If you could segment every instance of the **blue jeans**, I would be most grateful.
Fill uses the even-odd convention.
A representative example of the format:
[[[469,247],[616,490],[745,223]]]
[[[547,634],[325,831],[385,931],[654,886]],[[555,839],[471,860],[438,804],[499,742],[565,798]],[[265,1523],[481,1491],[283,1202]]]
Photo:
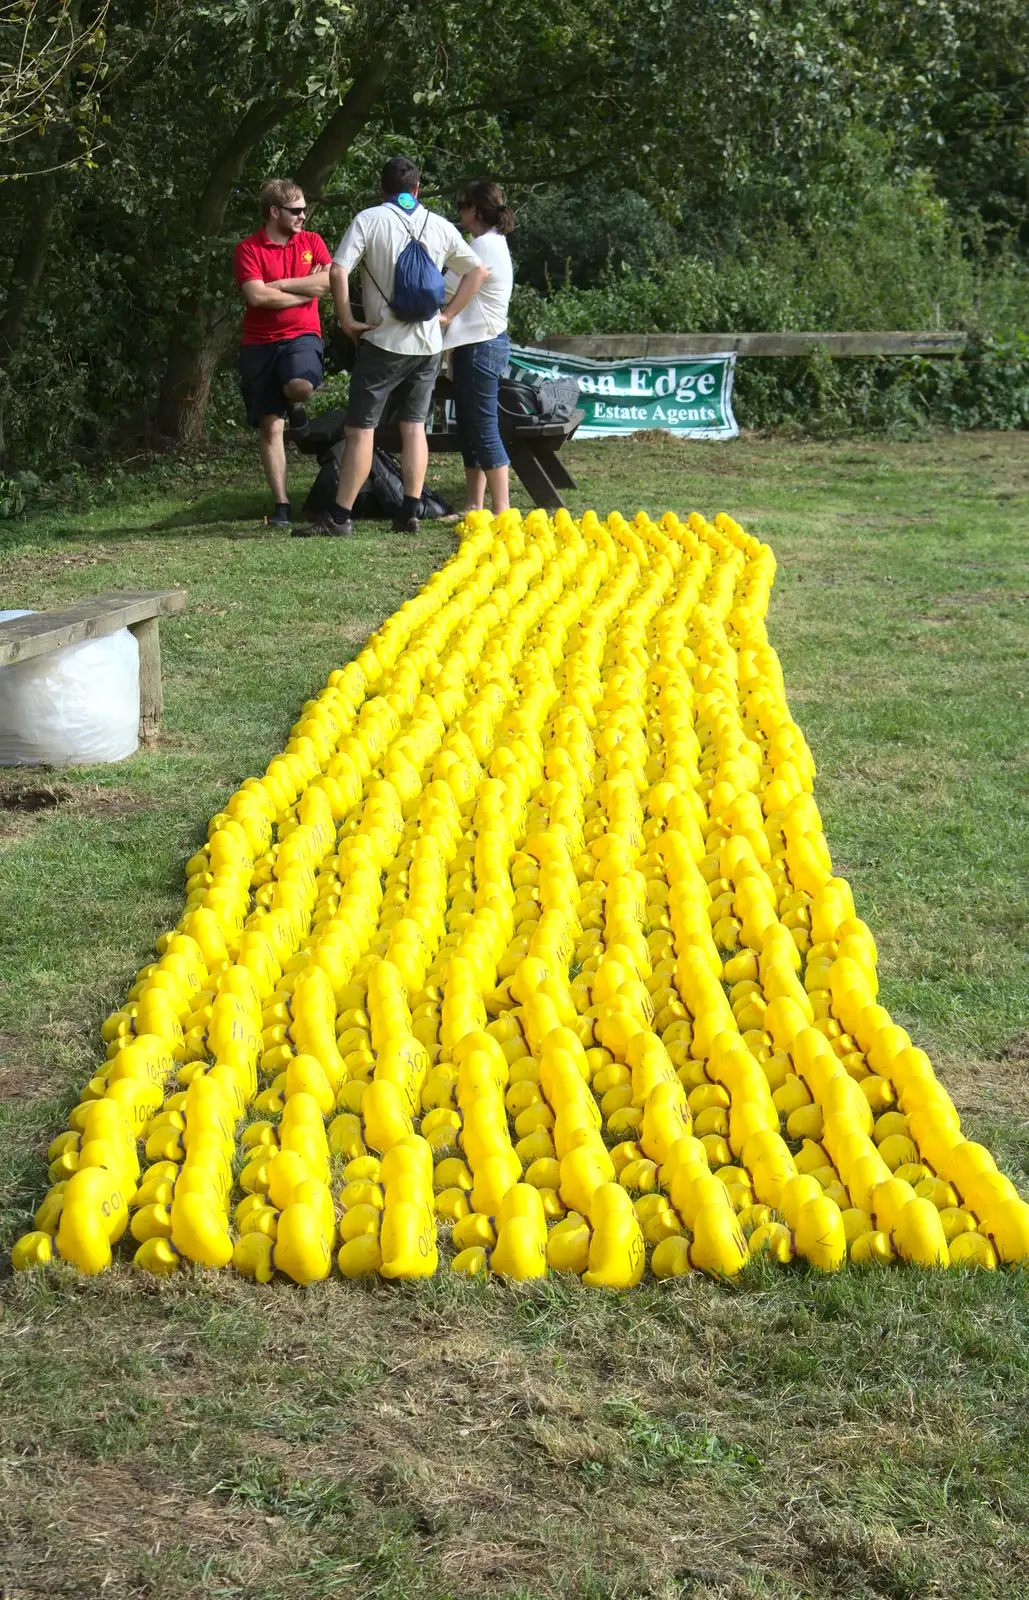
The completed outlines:
[[[509,358],[510,344],[507,334],[503,332],[494,339],[455,348],[452,353],[452,364],[457,425],[465,468],[491,470],[510,464],[500,436],[498,422],[498,384]]]

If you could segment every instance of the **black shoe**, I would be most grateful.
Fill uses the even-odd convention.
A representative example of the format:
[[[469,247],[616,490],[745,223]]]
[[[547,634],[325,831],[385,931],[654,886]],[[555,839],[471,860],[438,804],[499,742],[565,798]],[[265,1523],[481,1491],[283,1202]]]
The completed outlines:
[[[276,505],[272,515],[266,518],[266,525],[270,527],[283,528],[290,527],[293,519],[290,506],[287,502]]]
[[[308,432],[310,424],[304,405],[300,403],[295,403],[290,407],[288,419],[288,431],[295,436],[302,436]]]
[[[413,516],[405,519],[400,517],[394,518],[393,523],[393,530],[411,535],[419,535],[421,528],[419,517]]]
[[[354,527],[353,522],[349,517],[342,522],[336,521],[331,512],[325,511],[316,516],[305,531],[303,536],[322,536],[346,538],[354,537]]]

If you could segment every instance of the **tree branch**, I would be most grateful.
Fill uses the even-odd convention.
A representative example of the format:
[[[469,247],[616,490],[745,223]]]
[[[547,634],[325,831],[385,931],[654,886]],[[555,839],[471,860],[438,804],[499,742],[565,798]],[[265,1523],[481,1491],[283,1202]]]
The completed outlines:
[[[373,64],[361,78],[356,78],[337,109],[312,144],[296,172],[296,181],[303,189],[308,200],[319,200],[325,183],[346,155],[367,121],[389,73],[392,63],[385,51],[372,42]]]
[[[286,81],[283,92],[268,100],[256,101],[247,111],[232,137],[215,158],[197,208],[195,223],[197,233],[203,238],[216,233],[222,224],[231,194],[253,149],[288,113],[295,103],[290,92],[295,76]]]
[[[529,88],[509,99],[495,99],[477,103],[473,102],[449,105],[447,111],[447,118],[475,113],[500,113],[524,105],[537,103],[542,100],[557,98],[571,92],[585,81],[589,80],[595,67],[591,65],[579,70],[563,83],[547,88]],[[439,107],[433,104],[412,106],[406,115],[412,120],[439,115]]]

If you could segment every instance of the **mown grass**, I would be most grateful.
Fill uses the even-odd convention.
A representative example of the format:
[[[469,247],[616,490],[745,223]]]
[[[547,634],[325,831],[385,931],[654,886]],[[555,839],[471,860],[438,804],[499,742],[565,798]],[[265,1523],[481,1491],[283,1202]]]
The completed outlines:
[[[441,1277],[420,1287],[251,1287],[225,1276],[143,1284],[124,1267],[93,1282],[64,1270],[4,1281],[0,1333],[0,1578],[10,1596],[461,1597],[741,1597],[882,1600],[1024,1596],[1029,1540],[1029,1303],[1023,1274],[844,1273],[834,1280],[754,1267],[732,1288],[691,1280],[605,1297],[559,1281],[525,1292]],[[906,446],[743,443],[713,448],[652,439],[572,447],[576,508],[726,509],[774,545],[780,564],[770,623],[795,711],[820,763],[818,793],[832,849],[879,941],[885,1003],[933,1055],[967,1122],[1026,1187],[1029,960],[1025,756],[1028,449],[1024,436],[971,435]],[[162,625],[167,711],[159,743],[121,768],[0,777],[0,799],[49,784],[57,803],[39,811],[0,808],[0,1158],[6,1242],[18,1235],[45,1186],[45,1147],[97,1058],[96,1029],[181,903],[181,867],[227,790],[279,748],[301,702],[429,572],[453,542],[444,532],[401,543],[375,531],[348,546],[264,536],[257,475],[235,462],[209,465],[199,485],[166,473],[108,509],[16,525],[0,541],[0,605],[44,605],[107,588],[186,583],[190,614]]]

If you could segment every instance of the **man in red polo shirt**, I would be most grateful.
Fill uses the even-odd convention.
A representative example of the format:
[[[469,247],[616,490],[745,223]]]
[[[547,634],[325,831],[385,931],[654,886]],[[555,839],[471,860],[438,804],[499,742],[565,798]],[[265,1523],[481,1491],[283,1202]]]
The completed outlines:
[[[329,291],[330,252],[318,234],[304,230],[306,208],[302,189],[285,179],[263,183],[260,193],[263,226],[236,246],[234,261],[235,277],[246,305],[239,356],[239,373],[248,424],[259,429],[261,461],[276,506],[267,520],[270,526],[288,527],[292,519],[286,486],[286,460],[283,434],[287,415],[294,432],[307,425],[303,405],[322,381],[323,353],[318,298]]]

